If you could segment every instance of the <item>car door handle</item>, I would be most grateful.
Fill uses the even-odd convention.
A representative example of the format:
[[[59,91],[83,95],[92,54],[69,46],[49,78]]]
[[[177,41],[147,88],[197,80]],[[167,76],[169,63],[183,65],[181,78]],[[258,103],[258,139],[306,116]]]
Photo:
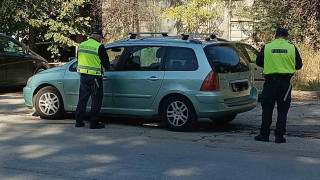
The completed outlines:
[[[151,81],[155,81],[159,80],[159,78],[155,76],[151,76],[151,77],[147,79]]]
[[[103,77],[103,81],[107,81],[110,80],[108,77]]]

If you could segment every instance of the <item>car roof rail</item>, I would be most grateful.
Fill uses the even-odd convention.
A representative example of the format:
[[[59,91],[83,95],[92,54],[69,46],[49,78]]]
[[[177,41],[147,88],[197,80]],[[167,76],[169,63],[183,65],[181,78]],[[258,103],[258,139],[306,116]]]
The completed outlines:
[[[144,35],[151,35],[151,37],[154,37],[156,35],[162,35],[162,37],[168,37],[168,32],[131,32],[133,33],[129,33],[130,37],[130,39],[135,39],[139,36]]]
[[[196,39],[204,39],[206,41],[211,42],[209,41],[214,40],[228,42],[228,40],[222,38],[218,38],[217,35],[218,34],[212,33],[194,33],[190,34],[181,34],[182,38],[182,40],[188,40],[189,38]]]

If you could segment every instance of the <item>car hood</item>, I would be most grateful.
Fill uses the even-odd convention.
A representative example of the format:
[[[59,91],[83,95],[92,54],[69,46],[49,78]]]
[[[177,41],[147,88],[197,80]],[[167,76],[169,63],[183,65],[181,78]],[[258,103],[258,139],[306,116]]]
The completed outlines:
[[[43,61],[48,62],[47,60],[38,54],[32,51],[32,54],[38,59]]]

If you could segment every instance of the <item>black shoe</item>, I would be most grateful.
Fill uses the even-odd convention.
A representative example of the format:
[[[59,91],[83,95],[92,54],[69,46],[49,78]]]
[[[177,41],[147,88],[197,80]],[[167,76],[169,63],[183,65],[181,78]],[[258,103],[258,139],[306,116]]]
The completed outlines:
[[[259,135],[254,137],[255,142],[256,141],[269,142],[269,135],[265,135],[259,134]]]
[[[105,128],[105,125],[101,123],[97,123],[99,124],[90,124],[90,129],[100,129]]]
[[[85,125],[85,123],[83,122],[78,122],[80,123],[76,122],[75,127],[84,127]]]
[[[286,143],[286,139],[282,136],[276,136],[275,139],[275,143]]]

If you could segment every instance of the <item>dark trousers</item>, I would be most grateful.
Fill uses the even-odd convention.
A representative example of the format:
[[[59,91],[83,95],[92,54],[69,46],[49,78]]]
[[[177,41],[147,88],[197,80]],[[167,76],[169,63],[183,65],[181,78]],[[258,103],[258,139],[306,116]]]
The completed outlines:
[[[262,104],[262,123],[261,128],[260,130],[261,134],[269,136],[270,132],[270,127],[272,123],[272,116],[274,107],[276,102],[277,102],[277,108],[278,114],[275,133],[276,136],[282,136],[286,131],[287,114],[290,107],[291,101],[291,88],[288,95],[286,100],[284,102],[284,99],[290,85],[290,78],[275,79],[269,78],[271,79],[266,79],[262,93],[261,106]]]
[[[79,123],[83,121],[86,111],[87,103],[90,96],[92,101],[91,104],[90,119],[90,123],[93,124],[98,124],[99,122],[99,115],[101,107],[103,95],[103,91],[102,76],[90,75],[85,74],[81,74],[80,83],[79,95],[79,99],[76,111],[76,121]],[[96,81],[98,82],[99,87],[97,86]]]

